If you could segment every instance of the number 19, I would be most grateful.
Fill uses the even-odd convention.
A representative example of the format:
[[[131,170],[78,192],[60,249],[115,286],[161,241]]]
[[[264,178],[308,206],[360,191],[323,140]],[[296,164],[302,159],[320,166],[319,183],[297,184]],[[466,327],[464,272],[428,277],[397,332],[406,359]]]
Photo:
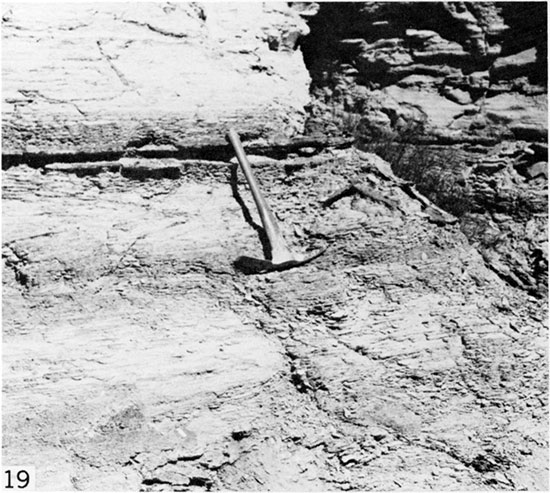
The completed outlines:
[[[16,475],[17,483],[17,488],[22,489],[26,488],[28,486],[30,479],[29,473],[23,469],[18,471]],[[6,489],[13,489],[14,487],[12,484],[12,470],[8,469],[4,471],[7,475],[7,480]]]

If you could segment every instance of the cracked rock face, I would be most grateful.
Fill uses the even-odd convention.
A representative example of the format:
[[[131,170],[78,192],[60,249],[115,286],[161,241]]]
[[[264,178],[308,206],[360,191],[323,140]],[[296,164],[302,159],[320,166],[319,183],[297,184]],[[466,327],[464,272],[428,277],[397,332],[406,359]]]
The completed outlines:
[[[321,3],[318,13],[308,21],[312,33],[301,43],[306,64],[312,75],[312,101],[306,129],[338,135],[354,135],[361,148],[377,153],[389,162],[399,175],[416,183],[419,189],[446,210],[460,217],[462,229],[479,248],[490,267],[508,282],[538,296],[546,296],[548,255],[547,238],[547,55],[546,4],[526,2],[519,4],[487,2],[359,2],[345,4]]]
[[[409,122],[422,122],[431,138],[444,142],[480,141],[501,138],[545,140],[548,132],[546,86],[546,4],[525,2],[520,5],[491,2],[375,2],[369,3],[359,2],[340,5],[333,3],[322,4],[319,13],[309,22],[312,33],[303,43],[306,63],[312,72],[315,100],[309,127],[322,126],[323,112],[332,112],[333,116],[326,115],[327,130],[335,130],[335,113],[341,116],[342,111],[363,119],[361,123],[371,131],[398,130]],[[332,108],[324,108],[322,103],[328,103]]]
[[[27,463],[32,449],[39,489],[189,490],[222,489],[328,490],[353,489],[545,489],[547,458],[546,409],[547,389],[545,304],[508,285],[484,265],[484,260],[456,225],[433,219],[430,202],[407,188],[378,156],[350,150],[321,153],[313,158],[256,161],[256,173],[293,248],[326,244],[329,251],[312,263],[290,271],[247,276],[232,265],[238,255],[261,256],[262,246],[255,228],[259,221],[249,194],[234,166],[223,162],[138,159],[123,165],[156,171],[137,179],[114,170],[97,173],[94,163],[80,163],[44,173],[22,165],[4,172],[4,388],[4,463]],[[181,170],[177,178],[155,174],[162,168]],[[351,181],[356,184],[348,193],[338,192]]]
[[[11,154],[51,152],[66,153],[118,152],[128,147],[157,146],[172,147],[220,144],[227,125],[240,121],[241,131],[252,137],[289,137],[302,130],[305,116],[303,108],[308,102],[309,75],[303,63],[301,52],[295,50],[297,38],[308,33],[307,25],[294,11],[279,3],[256,4],[230,3],[211,4],[177,3],[173,4],[147,3],[136,6],[120,3],[98,5],[79,3],[48,9],[38,5],[5,5],[3,13],[3,153]]]

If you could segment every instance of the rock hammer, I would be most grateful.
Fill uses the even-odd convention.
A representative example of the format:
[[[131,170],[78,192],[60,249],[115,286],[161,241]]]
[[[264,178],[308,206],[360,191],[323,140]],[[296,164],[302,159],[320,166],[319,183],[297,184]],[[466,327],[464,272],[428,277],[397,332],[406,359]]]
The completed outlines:
[[[232,127],[226,136],[233,146],[236,156],[248,183],[258,210],[262,224],[270,245],[271,259],[260,259],[244,256],[239,257],[235,263],[248,273],[258,273],[284,270],[302,265],[315,259],[325,252],[326,247],[311,253],[302,254],[294,252],[289,249],[280,230],[277,220],[268,205],[260,189],[237,133]]]

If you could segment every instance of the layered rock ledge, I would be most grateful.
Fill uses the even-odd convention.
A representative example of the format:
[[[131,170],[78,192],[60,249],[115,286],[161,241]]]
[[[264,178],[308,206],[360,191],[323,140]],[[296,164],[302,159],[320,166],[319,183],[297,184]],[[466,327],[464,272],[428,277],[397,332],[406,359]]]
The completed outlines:
[[[73,3],[46,10],[42,5],[3,6],[3,154],[12,156],[51,154],[110,156],[132,148],[171,150],[224,144],[223,135],[229,125],[236,124],[247,138],[287,138],[302,132],[305,116],[304,106],[309,102],[309,77],[300,51],[295,50],[297,38],[308,33],[306,22],[284,3],[258,4],[229,3],[211,4],[178,3],[172,4],[147,3],[136,6],[122,3],[102,4]]]

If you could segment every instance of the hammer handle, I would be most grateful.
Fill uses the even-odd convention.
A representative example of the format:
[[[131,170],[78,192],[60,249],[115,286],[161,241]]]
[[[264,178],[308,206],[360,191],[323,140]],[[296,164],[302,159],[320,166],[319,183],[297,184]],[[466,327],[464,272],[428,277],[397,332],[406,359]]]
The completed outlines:
[[[241,143],[239,136],[235,130],[231,127],[227,136],[235,151],[236,156],[242,169],[250,188],[260,216],[264,229],[269,240],[272,252],[272,258],[274,259],[280,256],[288,256],[290,253],[278,226],[278,224],[263,195],[260,190],[258,183],[252,171],[251,167]]]

